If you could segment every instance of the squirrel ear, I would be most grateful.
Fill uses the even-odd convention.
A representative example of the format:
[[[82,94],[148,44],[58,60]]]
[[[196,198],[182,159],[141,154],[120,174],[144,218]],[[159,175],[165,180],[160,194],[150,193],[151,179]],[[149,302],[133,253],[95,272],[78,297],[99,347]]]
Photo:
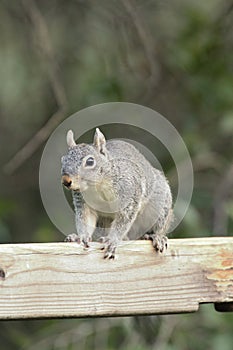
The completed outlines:
[[[95,147],[96,147],[98,151],[104,155],[106,155],[106,141],[105,137],[101,131],[100,132],[99,128],[96,128],[95,135],[94,134],[94,139],[93,143]]]
[[[69,130],[67,133],[67,139],[66,137],[68,147],[71,148],[76,146],[76,143],[74,139],[74,134],[72,130]]]

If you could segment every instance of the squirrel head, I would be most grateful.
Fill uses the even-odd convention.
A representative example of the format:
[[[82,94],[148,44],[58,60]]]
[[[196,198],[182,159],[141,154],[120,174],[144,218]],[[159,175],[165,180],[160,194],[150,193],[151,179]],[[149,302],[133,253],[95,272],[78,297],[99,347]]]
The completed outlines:
[[[105,137],[101,131],[97,128],[94,135],[93,144],[88,144],[82,143],[77,145],[74,138],[73,130],[68,130],[67,137],[68,153],[61,158],[62,168],[62,181],[63,185],[72,190],[77,191],[84,191],[91,186],[96,186],[101,180],[102,176],[101,176],[104,164],[106,165],[108,158],[108,153],[106,149],[106,141]]]

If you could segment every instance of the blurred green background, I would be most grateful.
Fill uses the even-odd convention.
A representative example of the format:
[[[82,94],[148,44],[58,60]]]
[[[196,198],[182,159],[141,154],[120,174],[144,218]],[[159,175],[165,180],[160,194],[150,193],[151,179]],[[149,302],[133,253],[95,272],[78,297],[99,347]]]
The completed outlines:
[[[1,168],[0,177],[0,242],[45,242],[63,240],[64,236],[58,232],[49,220],[41,202],[38,182],[39,162],[47,138],[59,123],[74,112],[94,104],[117,101],[133,102],[153,108],[162,114],[174,125],[185,141],[192,159],[195,179],[193,197],[188,213],[174,233],[173,237],[187,237],[231,235],[233,231],[233,21],[233,2],[225,0],[175,0],[171,1],[151,0],[90,1],[80,0],[42,0],[38,1],[22,0],[14,1],[1,0],[0,5],[0,74],[1,78],[0,111]],[[118,349],[135,350],[160,349],[172,350],[233,349],[233,315],[216,313],[211,305],[204,305],[197,314],[153,317],[85,319],[0,322],[1,349],[70,349]],[[172,186],[176,186],[176,170],[173,164],[162,151],[158,156],[156,148],[152,150],[164,168]]]

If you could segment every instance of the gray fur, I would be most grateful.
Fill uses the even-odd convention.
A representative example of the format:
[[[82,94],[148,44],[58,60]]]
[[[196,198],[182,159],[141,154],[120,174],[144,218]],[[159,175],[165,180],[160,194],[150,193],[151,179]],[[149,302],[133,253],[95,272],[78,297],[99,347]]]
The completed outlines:
[[[123,239],[139,237],[146,232],[144,238],[152,240],[155,248],[162,252],[167,245],[166,234],[173,216],[172,211],[172,197],[169,185],[163,173],[153,167],[146,159],[132,144],[119,140],[112,140],[106,141],[104,135],[96,128],[93,144],[76,144],[72,132],[68,131],[67,140],[69,148],[68,153],[62,157],[62,169],[63,183],[72,190],[76,221],[76,226],[79,240],[87,246],[97,226],[101,227],[109,233],[103,240],[105,244],[105,258],[114,258],[117,243]]]

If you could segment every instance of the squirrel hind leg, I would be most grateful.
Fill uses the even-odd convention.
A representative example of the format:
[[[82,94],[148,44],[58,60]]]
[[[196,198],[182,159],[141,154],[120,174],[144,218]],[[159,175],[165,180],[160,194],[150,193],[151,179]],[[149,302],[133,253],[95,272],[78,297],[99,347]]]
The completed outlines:
[[[142,239],[151,240],[154,247],[156,251],[161,252],[161,253],[168,248],[168,239],[166,235],[166,234],[173,219],[173,211],[172,209],[168,209],[165,213],[166,215],[162,216],[153,227],[152,227],[150,231],[143,235]]]

